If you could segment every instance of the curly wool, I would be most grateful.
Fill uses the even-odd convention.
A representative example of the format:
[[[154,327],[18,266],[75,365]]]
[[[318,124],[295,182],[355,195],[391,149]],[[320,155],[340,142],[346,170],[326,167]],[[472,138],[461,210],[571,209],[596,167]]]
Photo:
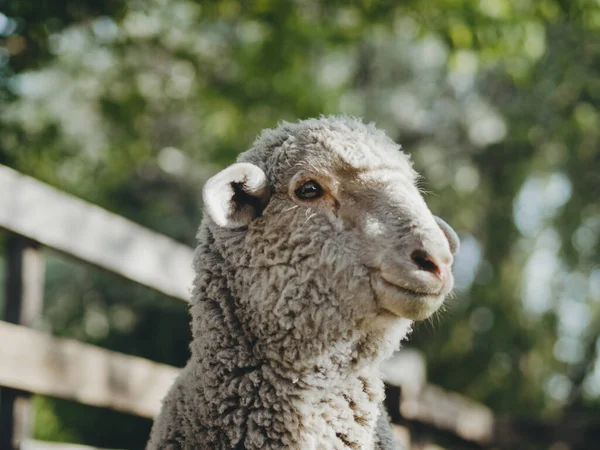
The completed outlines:
[[[355,119],[332,117],[282,124],[278,129],[265,131],[239,160],[259,166],[268,178],[271,198],[265,210],[245,228],[222,228],[207,213],[200,227],[194,265],[196,273],[191,304],[193,340],[191,344],[192,356],[165,399],[161,413],[156,419],[147,449],[388,449],[395,448],[386,417],[381,414],[383,387],[378,364],[398,347],[401,340],[410,332],[411,320],[382,312],[370,281],[370,270],[362,260],[361,231],[352,227],[352,219],[337,218],[289,202],[289,181],[302,167],[327,174],[339,166],[343,172],[381,165],[393,168],[406,186],[413,186],[416,175],[407,156],[382,132]],[[338,223],[346,219],[348,232]],[[416,187],[411,195],[419,195]]]

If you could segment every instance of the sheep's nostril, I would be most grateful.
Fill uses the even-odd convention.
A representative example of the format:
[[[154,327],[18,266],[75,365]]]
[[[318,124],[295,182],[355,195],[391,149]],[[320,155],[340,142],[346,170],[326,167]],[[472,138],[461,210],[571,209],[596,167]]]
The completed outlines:
[[[411,258],[416,265],[421,270],[433,273],[433,274],[440,275],[441,271],[439,266],[434,259],[430,254],[423,250],[416,250],[411,254]]]

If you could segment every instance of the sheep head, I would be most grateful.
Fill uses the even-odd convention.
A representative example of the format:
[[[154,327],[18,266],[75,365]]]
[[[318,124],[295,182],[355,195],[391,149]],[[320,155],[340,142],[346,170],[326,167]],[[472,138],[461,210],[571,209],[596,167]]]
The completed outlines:
[[[206,222],[225,261],[230,263],[231,287],[253,332],[263,338],[283,339],[286,333],[296,339],[314,339],[328,334],[353,333],[351,329],[378,318],[423,320],[437,310],[453,287],[451,267],[459,242],[452,228],[430,212],[416,185],[417,176],[409,159],[391,139],[371,125],[350,118],[331,117],[283,124],[277,129],[264,131],[251,149],[241,155],[237,162],[207,181],[203,194],[208,218]]]

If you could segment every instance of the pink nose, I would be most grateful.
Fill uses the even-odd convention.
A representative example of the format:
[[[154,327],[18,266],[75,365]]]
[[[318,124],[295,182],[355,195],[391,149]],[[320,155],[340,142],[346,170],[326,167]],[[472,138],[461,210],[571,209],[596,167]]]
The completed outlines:
[[[429,272],[441,278],[445,278],[447,273],[447,264],[442,263],[431,254],[424,250],[416,250],[411,253],[411,258],[419,270]]]

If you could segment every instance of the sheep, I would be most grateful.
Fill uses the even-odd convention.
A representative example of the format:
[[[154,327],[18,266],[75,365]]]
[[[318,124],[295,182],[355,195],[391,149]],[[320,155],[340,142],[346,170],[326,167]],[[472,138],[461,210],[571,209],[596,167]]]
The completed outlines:
[[[408,157],[385,133],[354,118],[333,116],[280,124],[278,128],[263,131],[250,149],[239,156],[237,162],[209,179],[203,188],[204,216],[198,232],[198,244],[194,259],[195,276],[191,304],[192,328],[191,357],[165,399],[152,430],[147,449],[390,449],[395,447],[382,405],[384,394],[378,364],[392,353],[411,330],[412,321],[425,319],[440,307],[453,285],[451,265],[459,244],[455,231],[429,211],[416,185],[417,176]]]

